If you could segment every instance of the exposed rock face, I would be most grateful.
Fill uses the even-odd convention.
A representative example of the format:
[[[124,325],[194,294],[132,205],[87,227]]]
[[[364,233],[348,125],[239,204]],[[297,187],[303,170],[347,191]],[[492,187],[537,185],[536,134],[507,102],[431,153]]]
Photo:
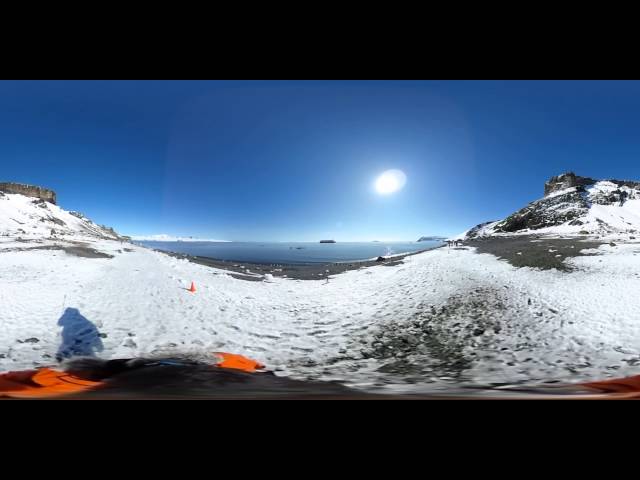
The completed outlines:
[[[56,194],[54,191],[37,186],[28,185],[8,182],[0,182],[0,192],[15,194],[19,194],[40,199],[44,201],[56,204]]]
[[[542,199],[531,203],[522,209],[509,216],[493,228],[497,232],[513,232],[525,229],[530,229],[534,230],[551,226],[560,225],[569,221],[579,222],[578,217],[586,214],[589,208],[589,205],[582,191],[578,191],[574,190],[567,193],[551,197],[546,197]]]
[[[573,187],[584,187],[593,185],[599,181],[588,177],[583,177],[575,175],[573,172],[568,172],[563,174],[553,177],[545,183],[544,192],[545,196],[557,191]],[[640,181],[634,181],[609,179],[604,181],[612,183],[620,187],[627,187],[633,189],[640,189]]]
[[[567,172],[567,173],[552,177],[552,178],[545,183],[544,190],[545,197],[551,193],[573,187],[591,185],[596,183],[596,180],[586,177],[577,176],[572,172]]]

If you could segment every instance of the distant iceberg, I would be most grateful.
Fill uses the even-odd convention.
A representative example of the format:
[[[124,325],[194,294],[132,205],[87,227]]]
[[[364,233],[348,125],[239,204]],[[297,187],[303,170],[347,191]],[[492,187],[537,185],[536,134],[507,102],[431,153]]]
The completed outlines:
[[[210,239],[191,237],[181,237],[173,236],[165,234],[156,234],[158,235],[138,236],[131,236],[132,240],[137,241],[145,241],[168,242],[229,242],[228,240]]]
[[[445,240],[446,237],[434,236],[421,236],[417,241],[417,242],[430,241],[438,241]]]

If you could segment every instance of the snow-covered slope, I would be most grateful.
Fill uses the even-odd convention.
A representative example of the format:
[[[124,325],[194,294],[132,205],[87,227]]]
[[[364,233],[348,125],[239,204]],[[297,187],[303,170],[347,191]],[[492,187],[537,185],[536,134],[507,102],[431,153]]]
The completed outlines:
[[[67,211],[58,206],[40,199],[17,194],[0,193],[0,237],[12,237],[26,239],[43,239],[47,238],[64,239],[81,239],[88,238],[117,239],[121,238],[112,229],[97,225],[80,213]]]
[[[568,173],[551,179],[545,186],[545,197],[535,201],[501,221],[489,222],[477,226],[464,233],[465,238],[472,238],[484,236],[541,233],[546,234],[593,235],[626,234],[633,236],[640,231],[640,182],[612,180],[595,180]]]

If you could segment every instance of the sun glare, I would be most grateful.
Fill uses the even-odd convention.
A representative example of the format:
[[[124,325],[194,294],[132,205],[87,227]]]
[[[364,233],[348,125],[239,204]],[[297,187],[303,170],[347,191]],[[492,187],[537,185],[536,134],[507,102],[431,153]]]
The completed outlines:
[[[375,188],[378,193],[384,195],[393,193],[401,189],[406,182],[406,175],[400,170],[392,169],[394,170],[388,170],[382,173],[377,179],[375,183]]]

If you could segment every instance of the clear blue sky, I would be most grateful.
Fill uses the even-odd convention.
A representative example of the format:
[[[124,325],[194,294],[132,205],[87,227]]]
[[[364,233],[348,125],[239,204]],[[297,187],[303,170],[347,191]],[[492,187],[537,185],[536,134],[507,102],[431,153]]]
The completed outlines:
[[[126,234],[173,234],[240,240],[360,240],[415,239],[420,235],[455,234],[479,222],[501,218],[542,195],[545,179],[571,169],[582,175],[607,178],[640,179],[640,82],[472,82],[468,81],[404,82],[177,82],[143,81],[0,82],[0,179],[48,186],[58,192],[60,206],[81,212]],[[389,196],[378,196],[371,186],[379,173],[391,168],[403,170],[408,178],[404,189]]]

